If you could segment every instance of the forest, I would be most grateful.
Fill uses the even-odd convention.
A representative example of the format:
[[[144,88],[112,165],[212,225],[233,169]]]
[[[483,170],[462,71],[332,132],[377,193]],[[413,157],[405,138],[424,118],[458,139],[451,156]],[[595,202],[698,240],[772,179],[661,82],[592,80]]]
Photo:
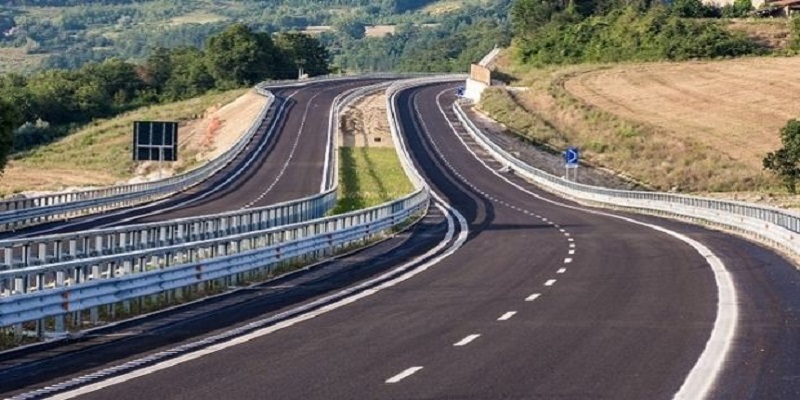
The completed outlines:
[[[410,71],[462,72],[493,47],[510,45],[515,59],[522,64],[537,65],[601,62],[679,60],[763,54],[768,51],[741,33],[732,33],[724,28],[721,18],[754,15],[750,0],[736,0],[732,5],[721,7],[704,5],[698,0],[677,0],[667,3],[656,0],[383,0],[379,2],[356,0],[9,0],[0,5],[0,72],[0,128],[0,169],[9,155],[57,139],[85,123],[145,105],[182,99],[215,90],[255,84],[258,80],[296,77],[299,67],[312,76],[329,72]],[[23,52],[41,62],[3,68],[3,54]],[[794,19],[790,50],[800,51],[800,19]],[[381,34],[373,34],[377,28],[386,30]]]
[[[54,140],[70,132],[75,127],[98,118],[109,117],[138,107],[188,98],[212,91],[253,85],[264,80],[295,78],[299,67],[311,76],[329,73],[327,50],[315,38],[299,33],[283,33],[276,35],[254,31],[242,24],[235,24],[208,38],[204,49],[187,46],[171,48],[156,47],[143,62],[138,64],[112,58],[99,62],[91,62],[75,70],[56,69],[44,70],[28,75],[9,73],[0,77],[0,115],[3,119],[0,132],[0,163],[12,152],[20,152]],[[8,127],[17,128],[10,139]]]

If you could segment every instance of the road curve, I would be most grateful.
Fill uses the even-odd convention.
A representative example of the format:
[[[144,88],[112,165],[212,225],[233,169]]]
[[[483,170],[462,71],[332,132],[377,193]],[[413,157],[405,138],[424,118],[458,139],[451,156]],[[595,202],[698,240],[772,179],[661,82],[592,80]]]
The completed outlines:
[[[161,221],[177,218],[216,213],[266,205],[308,196],[319,192],[323,171],[325,150],[327,142],[328,112],[336,96],[351,89],[379,82],[375,79],[356,79],[349,80],[314,83],[299,87],[273,89],[276,101],[272,111],[272,122],[262,125],[250,145],[226,167],[213,177],[191,189],[152,204],[117,210],[98,215],[91,215],[70,221],[41,225],[3,235],[2,238],[26,235],[52,234],[84,230],[105,226]],[[263,144],[257,155],[254,150]]]
[[[468,152],[438,108],[437,95],[450,87],[434,85],[403,92],[398,98],[401,123],[415,162],[434,189],[466,217],[470,234],[462,249],[419,275],[346,306],[299,323],[152,374],[136,377],[118,376],[119,384],[87,393],[81,398],[100,399],[168,398],[179,399],[250,398],[344,399],[357,398],[412,399],[456,398],[473,399],[528,398],[667,399],[676,394],[705,347],[717,314],[717,288],[709,264],[696,250],[672,236],[623,220],[542,201],[499,178]],[[798,272],[782,258],[744,240],[693,226],[652,217],[630,216],[645,223],[655,223],[705,243],[726,265],[736,281],[740,313],[736,338],[711,397],[793,399],[800,393],[798,374],[799,325]],[[511,174],[506,179],[548,200],[570,204],[544,193]],[[491,169],[501,167],[478,152]]]

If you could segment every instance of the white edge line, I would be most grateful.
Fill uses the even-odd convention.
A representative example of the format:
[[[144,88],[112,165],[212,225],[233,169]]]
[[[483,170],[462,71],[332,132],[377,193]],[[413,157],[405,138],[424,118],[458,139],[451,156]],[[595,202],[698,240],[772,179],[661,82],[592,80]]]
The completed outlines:
[[[720,259],[709,249],[699,242],[684,235],[657,225],[647,223],[631,218],[570,205],[546,198],[530,191],[511,181],[492,169],[472,151],[460,137],[456,135],[463,145],[484,167],[509,184],[534,197],[552,204],[597,215],[606,216],[653,229],[674,237],[690,245],[702,256],[706,259],[712,270],[718,290],[717,311],[715,320],[710,336],[702,353],[679,390],[675,395],[674,399],[699,399],[707,397],[719,377],[724,366],[724,362],[732,347],[738,321],[738,309],[737,296],[733,279],[730,273]],[[442,114],[444,115],[441,104],[437,104]],[[448,118],[448,123],[453,126]]]
[[[395,285],[409,279],[433,266],[454,253],[466,242],[469,232],[468,224],[462,214],[456,210],[433,191],[428,192],[439,202],[435,204],[447,217],[448,229],[445,239],[434,248],[424,254],[405,264],[360,285],[367,285],[374,281],[382,279],[398,270],[405,268],[440,251],[453,237],[455,223],[448,210],[457,218],[461,230],[455,242],[445,252],[423,264],[395,278],[381,284],[373,288],[362,291],[354,295],[334,302],[311,312],[303,314],[225,342],[216,344],[200,350],[138,370],[85,386],[53,396],[48,398],[56,400],[69,399],[121,383],[142,376],[148,375],[201,357],[271,333],[336,309]],[[341,291],[336,294],[320,299],[321,302],[330,297],[338,295]],[[418,176],[422,176],[415,170]],[[406,146],[404,141],[401,145]]]

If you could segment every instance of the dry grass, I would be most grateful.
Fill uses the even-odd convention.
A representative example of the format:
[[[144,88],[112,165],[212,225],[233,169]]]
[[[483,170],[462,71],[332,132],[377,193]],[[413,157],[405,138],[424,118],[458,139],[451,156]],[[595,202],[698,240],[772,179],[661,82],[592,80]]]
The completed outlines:
[[[358,101],[345,111],[342,117],[342,137],[338,140],[343,146],[350,147],[393,147],[388,121],[386,114],[386,102],[384,93],[378,93],[367,97]]]
[[[198,165],[198,155],[215,152],[214,148],[205,149],[192,143],[200,143],[199,137],[193,138],[191,125],[203,123],[203,118],[248,92],[244,89],[207,95],[177,103],[143,108],[112,119],[95,121],[79,131],[59,141],[16,156],[9,163],[0,180],[0,195],[27,192],[62,190],[73,187],[79,187],[109,185],[129,180],[137,174],[137,166],[132,160],[131,152],[133,120],[181,120],[181,136],[178,162],[171,166],[179,171]],[[138,172],[146,174],[154,170],[156,166],[150,165],[146,168],[139,168]]]
[[[204,24],[217,22],[222,21],[226,19],[226,17],[209,12],[205,11],[198,11],[172,18],[169,22],[170,25],[195,24]]]
[[[40,64],[49,55],[45,54],[27,54],[23,48],[4,47],[0,47],[0,74],[4,73],[15,72],[19,73],[37,68]]]
[[[365,32],[365,36],[370,37],[382,37],[386,36],[390,34],[394,34],[396,29],[394,25],[375,25],[373,26],[366,26]]]
[[[778,131],[790,117],[800,117],[800,103],[795,100],[800,87],[790,79],[800,64],[800,58],[762,58],[717,62],[607,66],[584,66],[531,70],[509,68],[507,72],[520,78],[520,84],[531,88],[526,92],[509,94],[489,93],[481,107],[513,130],[560,149],[568,145],[577,145],[583,148],[585,156],[591,163],[617,171],[660,190],[678,189],[682,191],[703,192],[776,190],[778,181],[761,169],[760,160],[764,153],[779,146]]]
[[[419,11],[431,15],[440,15],[450,13],[456,11],[460,9],[464,6],[464,0],[446,0],[428,4]]]
[[[787,18],[760,18],[758,19],[736,19],[730,20],[727,27],[730,31],[739,32],[743,32],[757,42],[772,49],[784,49],[788,47],[791,30],[790,23],[791,20]]]

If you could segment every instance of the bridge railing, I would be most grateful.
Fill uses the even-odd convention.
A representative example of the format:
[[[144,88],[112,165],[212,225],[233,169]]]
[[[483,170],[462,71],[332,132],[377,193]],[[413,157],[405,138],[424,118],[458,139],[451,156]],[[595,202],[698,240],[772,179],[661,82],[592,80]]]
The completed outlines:
[[[158,231],[140,230],[138,234],[127,234],[122,242],[119,232],[103,236],[60,243],[58,247],[79,247],[78,242],[88,243],[86,248],[97,250],[83,257],[56,259],[52,257],[32,257],[42,262],[33,262],[0,272],[0,327],[13,327],[18,331],[36,329],[38,335],[43,336],[48,329],[60,335],[66,331],[66,315],[73,315],[72,321],[82,321],[82,311],[89,310],[90,323],[97,324],[102,306],[109,316],[129,310],[132,302],[159,294],[179,299],[184,291],[220,279],[227,285],[235,285],[253,274],[269,273],[283,265],[324,257],[383,236],[395,228],[425,214],[429,204],[429,190],[414,169],[397,126],[395,105],[390,101],[389,120],[403,166],[409,174],[416,188],[414,192],[400,199],[368,209],[291,224],[281,218],[287,215],[273,207],[264,214],[235,214],[208,216],[214,220],[177,220],[157,227]],[[454,77],[433,77],[392,84],[387,91],[391,100],[399,90],[424,83],[452,79]],[[336,115],[347,103],[370,91],[365,89],[343,95]],[[203,228],[203,224],[211,224],[204,235],[186,236]],[[256,224],[256,220],[280,224],[264,229]],[[185,240],[162,240],[172,232]],[[103,241],[103,246],[93,247],[92,241]]]
[[[271,110],[273,118],[280,113],[283,103],[277,109],[274,107],[275,99],[269,88],[300,86],[329,81],[369,78],[405,78],[416,74],[386,74],[364,75],[329,75],[303,80],[290,80],[265,82],[256,86],[257,93],[267,97],[268,101],[250,127],[236,144],[218,157],[199,167],[186,173],[155,181],[112,186],[96,189],[57,193],[37,196],[0,200],[0,231],[8,231],[42,223],[65,219],[143,203],[163,198],[196,185],[216,173],[232,161],[249,143],[260,127],[268,122],[267,117]]]
[[[205,240],[261,230],[281,225],[292,224],[323,217],[336,205],[336,159],[332,157],[339,131],[339,115],[343,109],[367,94],[385,89],[391,83],[381,83],[348,91],[335,99],[330,114],[327,150],[331,157],[323,179],[322,192],[308,197],[268,206],[165,221],[26,238],[0,240],[0,271],[39,265],[55,262],[115,254]]]
[[[617,190],[587,185],[567,180],[535,168],[521,161],[506,151],[484,134],[468,117],[459,103],[455,103],[453,107],[456,114],[469,133],[488,151],[496,158],[510,166],[516,171],[547,190],[585,203],[654,214],[669,216],[691,221],[714,224],[746,235],[789,252],[795,256],[800,255],[800,215],[790,211],[742,202],[721,200],[671,193]]]

